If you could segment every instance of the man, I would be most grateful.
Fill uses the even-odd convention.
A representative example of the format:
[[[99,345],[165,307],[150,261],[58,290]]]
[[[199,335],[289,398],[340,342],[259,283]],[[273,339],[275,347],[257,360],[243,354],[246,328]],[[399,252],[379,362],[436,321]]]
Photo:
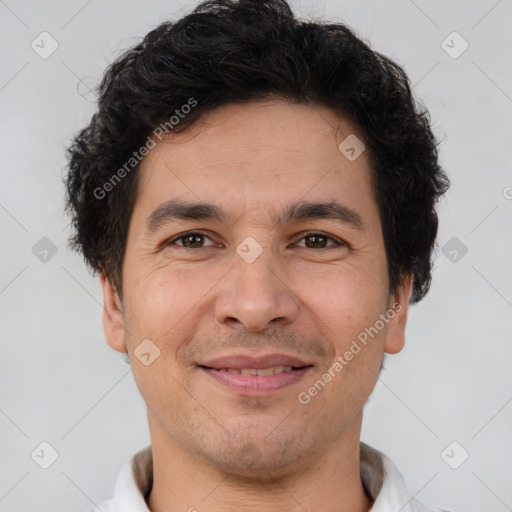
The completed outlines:
[[[414,103],[404,70],[360,41],[347,26],[297,21],[284,0],[206,1],[178,22],[162,24],[109,67],[100,88],[99,107],[89,126],[78,135],[69,150],[68,203],[75,231],[73,243],[100,277],[104,298],[104,331],[111,348],[128,354],[135,380],[147,406],[151,446],[137,454],[120,472],[113,498],[100,507],[104,511],[200,512],[237,511],[409,512],[430,510],[408,496],[402,477],[390,459],[359,441],[363,407],[375,384],[384,354],[402,350],[409,302],[419,302],[430,286],[431,255],[437,231],[435,204],[448,187],[448,179],[438,165],[436,143],[429,126],[428,114]]]

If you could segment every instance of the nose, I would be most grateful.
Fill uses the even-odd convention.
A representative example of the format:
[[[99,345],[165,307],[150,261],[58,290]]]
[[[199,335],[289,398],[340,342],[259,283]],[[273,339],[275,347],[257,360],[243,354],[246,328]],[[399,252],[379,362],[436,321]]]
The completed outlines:
[[[251,264],[245,261],[236,254],[233,256],[235,261],[232,271],[227,274],[220,287],[220,291],[216,299],[214,309],[215,318],[220,324],[235,328],[244,327],[249,331],[261,331],[269,327],[285,326],[294,322],[298,317],[300,302],[286,278],[272,263],[272,258],[266,256],[267,249],[255,260]]]

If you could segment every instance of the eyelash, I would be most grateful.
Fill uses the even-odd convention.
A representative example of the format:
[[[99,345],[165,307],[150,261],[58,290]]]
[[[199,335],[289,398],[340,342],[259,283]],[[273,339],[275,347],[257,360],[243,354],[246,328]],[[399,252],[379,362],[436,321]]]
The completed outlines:
[[[306,232],[299,241],[301,241],[308,237],[313,236],[318,236],[323,237],[335,243],[326,247],[318,248],[317,249],[325,250],[334,249],[338,247],[343,247],[347,245],[347,244],[327,234],[320,231],[313,231],[311,232]],[[176,241],[181,240],[190,236],[197,235],[202,236],[211,240],[209,236],[204,233],[200,231],[190,231],[177,236],[165,243],[165,245],[173,245]],[[190,250],[194,250],[203,249],[207,247],[192,248],[186,247],[182,245],[178,247]],[[316,249],[314,248],[308,248],[311,249]]]

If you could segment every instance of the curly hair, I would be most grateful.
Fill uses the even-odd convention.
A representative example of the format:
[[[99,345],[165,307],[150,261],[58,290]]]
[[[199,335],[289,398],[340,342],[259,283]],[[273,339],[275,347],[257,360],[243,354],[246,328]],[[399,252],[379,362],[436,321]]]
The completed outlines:
[[[438,144],[431,130],[429,112],[414,100],[409,80],[403,69],[390,59],[373,50],[346,25],[296,19],[286,0],[207,0],[198,5],[193,12],[174,22],[164,22],[147,34],[141,42],[121,55],[106,71],[99,88],[98,108],[89,125],[76,135],[68,149],[69,168],[65,181],[67,192],[66,208],[72,217],[71,247],[81,252],[92,270],[104,272],[122,294],[122,268],[129,224],[137,194],[140,155],[137,150],[150,142],[156,128],[163,125],[175,132],[186,130],[206,112],[222,105],[278,97],[291,102],[322,105],[349,116],[362,130],[370,160],[370,171],[379,209],[387,258],[390,292],[396,291],[406,275],[413,275],[412,302],[417,302],[427,293],[431,283],[432,257],[438,226],[435,204],[449,187],[449,180],[438,163]],[[186,116],[180,115],[178,123],[168,121],[177,116],[189,105]]]

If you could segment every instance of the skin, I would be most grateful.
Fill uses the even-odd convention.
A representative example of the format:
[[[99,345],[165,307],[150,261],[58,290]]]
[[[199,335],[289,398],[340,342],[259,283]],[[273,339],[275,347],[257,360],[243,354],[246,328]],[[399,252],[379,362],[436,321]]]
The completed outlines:
[[[402,349],[412,280],[407,276],[398,292],[390,295],[382,228],[371,182],[366,151],[354,161],[349,161],[336,145],[351,133],[365,140],[358,126],[331,110],[317,105],[298,105],[275,99],[267,101],[223,106],[207,114],[187,130],[158,143],[143,160],[138,195],[130,224],[123,269],[122,301],[105,275],[100,276],[104,297],[104,327],[108,344],[115,350],[129,353],[136,382],[146,404],[154,459],[154,485],[147,505],[154,512],[201,511],[289,511],[360,512],[370,510],[373,501],[365,495],[359,472],[359,443],[363,406],[375,384],[384,352],[395,353]],[[217,382],[196,365],[209,359],[240,351],[252,354],[286,353],[314,365],[301,381],[263,396],[245,396]],[[358,212],[363,222],[363,230],[334,219],[308,219],[274,226],[271,214],[299,199],[316,202],[336,201]],[[365,328],[370,327],[396,301],[403,306],[376,336],[306,405],[297,398],[325,373]],[[227,211],[228,219],[172,220],[148,234],[147,219],[160,204],[175,199],[213,203]],[[235,251],[246,237],[254,237],[264,252],[250,264]],[[160,350],[160,355],[147,367],[138,360],[133,351],[147,338]],[[207,236],[190,249],[190,241],[176,236],[197,229]],[[330,237],[312,245],[311,230]]]

